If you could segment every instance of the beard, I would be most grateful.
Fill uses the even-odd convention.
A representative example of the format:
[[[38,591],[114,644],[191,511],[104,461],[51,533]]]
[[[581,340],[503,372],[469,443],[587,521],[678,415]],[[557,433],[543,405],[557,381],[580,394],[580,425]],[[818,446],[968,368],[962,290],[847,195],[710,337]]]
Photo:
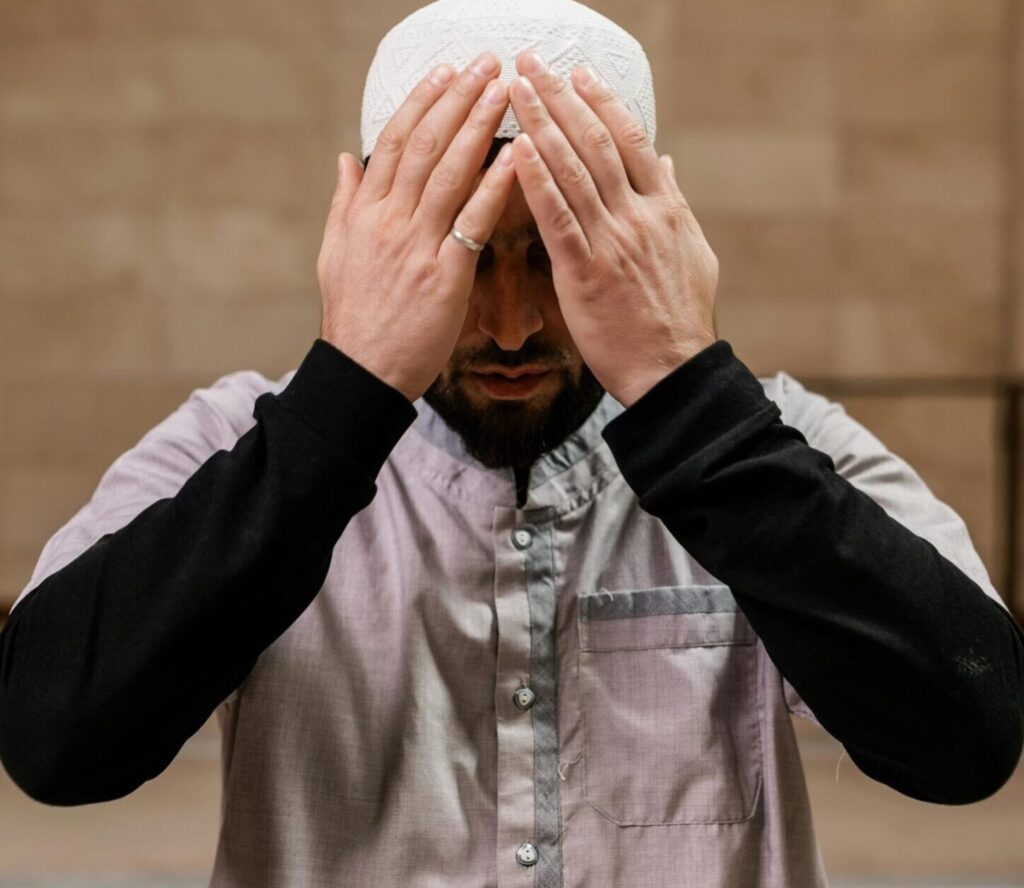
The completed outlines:
[[[503,351],[491,341],[488,347],[455,353],[447,369],[424,394],[423,398],[462,439],[469,454],[488,468],[528,468],[540,457],[565,441],[593,412],[606,392],[585,363],[574,373],[571,353],[568,349],[548,346],[529,340],[518,352]],[[513,368],[531,364],[548,365],[559,383],[554,396],[543,395],[513,400],[489,399],[483,404],[476,403],[466,392],[465,385],[475,367],[497,365]]]

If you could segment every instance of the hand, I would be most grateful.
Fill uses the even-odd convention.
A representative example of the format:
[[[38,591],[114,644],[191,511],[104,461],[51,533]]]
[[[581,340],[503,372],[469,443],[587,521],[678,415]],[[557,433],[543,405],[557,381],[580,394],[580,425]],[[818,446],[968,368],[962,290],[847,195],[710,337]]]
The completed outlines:
[[[510,90],[512,106],[524,132],[513,145],[516,174],[551,259],[554,285],[565,322],[585,362],[608,392],[627,407],[677,367],[717,339],[713,308],[718,278],[718,263],[676,182],[670,157],[659,158],[643,128],[603,80],[588,84],[582,68],[573,69],[574,92],[567,81],[545,68],[530,68],[531,52],[517,58],[517,71],[530,79],[518,79]]]
[[[466,317],[478,256],[449,236],[453,226],[480,243],[488,241],[508,201],[516,177],[508,145],[470,195],[508,104],[507,85],[497,79],[501,64],[495,55],[486,52],[456,78],[451,66],[441,65],[418,84],[382,131],[365,171],[355,157],[343,152],[338,159],[339,179],[329,213],[317,268],[322,299],[321,336],[412,401],[421,396],[442,371],[452,353]],[[473,69],[476,64],[488,62],[491,69]]]

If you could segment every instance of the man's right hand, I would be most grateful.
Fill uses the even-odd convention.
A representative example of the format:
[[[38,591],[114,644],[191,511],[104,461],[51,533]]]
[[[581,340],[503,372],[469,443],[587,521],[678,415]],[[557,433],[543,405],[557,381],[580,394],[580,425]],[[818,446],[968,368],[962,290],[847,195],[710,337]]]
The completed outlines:
[[[472,191],[508,103],[508,86],[497,78],[501,63],[492,53],[484,53],[458,76],[450,66],[441,65],[417,85],[381,133],[365,171],[355,156],[343,152],[339,158],[339,180],[329,213],[318,263],[318,275],[322,298],[321,337],[414,402],[443,371],[464,325],[479,255],[449,237],[452,227],[481,243],[488,241],[510,197],[515,177],[508,144]]]

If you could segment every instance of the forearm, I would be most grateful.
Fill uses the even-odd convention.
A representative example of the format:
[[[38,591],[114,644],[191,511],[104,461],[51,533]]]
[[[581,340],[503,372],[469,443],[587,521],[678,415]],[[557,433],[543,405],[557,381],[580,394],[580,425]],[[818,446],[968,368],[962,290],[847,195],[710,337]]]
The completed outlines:
[[[332,552],[349,519],[373,499],[375,474],[416,413],[410,402],[319,339],[283,393],[259,395],[254,404],[256,423],[229,451],[218,450],[187,480],[175,496],[155,502],[115,533],[105,535],[68,565],[42,581],[15,608],[0,637],[0,757],[15,781],[33,797],[55,804],[77,804],[121,797],[163,770],[183,744],[242,681],[262,651],[292,624],[318,592],[330,564]]]
[[[926,800],[953,803],[984,798],[1004,783],[1019,759],[1024,728],[1024,635],[1009,615],[954,564],[836,472],[830,456],[809,446],[801,432],[781,422],[779,409],[722,340],[683,365],[606,428],[605,436],[644,509],[660,518],[676,538],[711,574],[728,584],[773,661],[822,723],[866,773],[906,794]]]

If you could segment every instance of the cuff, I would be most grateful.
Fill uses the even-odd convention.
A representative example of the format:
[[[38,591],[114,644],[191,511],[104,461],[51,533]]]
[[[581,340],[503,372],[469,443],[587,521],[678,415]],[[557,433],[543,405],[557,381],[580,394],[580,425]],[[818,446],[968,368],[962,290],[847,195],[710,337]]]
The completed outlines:
[[[364,469],[371,478],[375,478],[394,447],[417,416],[416,409],[401,392],[386,383],[323,338],[317,338],[287,386],[277,397],[280,403],[320,434],[328,443]]]
[[[759,380],[734,353],[729,342],[719,339],[682,364],[606,425],[602,432],[627,482],[641,498],[663,478],[685,463],[694,471],[688,475],[695,480],[703,474],[698,469],[713,459],[717,460],[755,432],[779,419],[781,412],[776,404],[767,397]]]

